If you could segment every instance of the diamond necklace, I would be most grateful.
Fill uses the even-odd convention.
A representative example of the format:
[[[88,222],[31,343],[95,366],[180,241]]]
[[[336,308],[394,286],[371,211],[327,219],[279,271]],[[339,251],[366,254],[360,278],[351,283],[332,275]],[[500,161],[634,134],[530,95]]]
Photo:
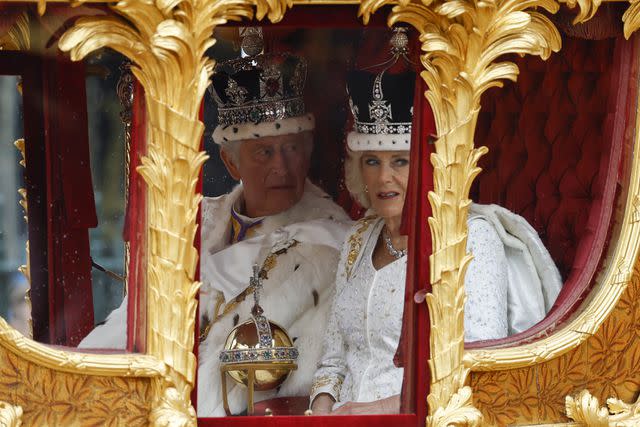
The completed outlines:
[[[390,237],[388,234],[386,227],[384,228],[383,229],[383,236],[386,248],[390,255],[392,255],[395,259],[399,259],[406,255],[407,254],[407,250],[406,249],[400,250],[396,249],[393,245]]]

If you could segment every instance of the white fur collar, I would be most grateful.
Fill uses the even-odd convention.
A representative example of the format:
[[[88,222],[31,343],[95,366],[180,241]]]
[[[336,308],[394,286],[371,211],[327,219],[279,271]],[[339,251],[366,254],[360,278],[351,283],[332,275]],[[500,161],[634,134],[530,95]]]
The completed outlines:
[[[261,227],[261,232],[267,235],[278,228],[291,224],[316,219],[331,219],[339,221],[350,221],[344,210],[332,201],[331,197],[307,179],[305,186],[305,191],[300,201],[290,209],[281,213],[265,217]],[[230,193],[215,198],[205,197],[202,203],[202,249],[211,254],[216,252],[225,247],[228,240],[230,214],[232,207],[241,196],[243,191],[242,184],[238,184]]]

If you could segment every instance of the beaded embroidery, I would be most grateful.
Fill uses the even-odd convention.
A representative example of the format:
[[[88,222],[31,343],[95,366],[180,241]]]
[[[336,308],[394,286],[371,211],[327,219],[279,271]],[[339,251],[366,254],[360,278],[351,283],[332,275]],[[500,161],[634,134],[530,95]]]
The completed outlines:
[[[339,376],[332,376],[326,375],[315,378],[311,390],[311,396],[315,395],[319,391],[328,386],[332,387],[330,393],[337,399],[339,396],[344,379]]]
[[[372,221],[372,220],[376,218],[375,216],[368,216],[363,218],[358,221],[360,227],[348,238],[349,248],[345,269],[347,274],[347,278],[349,278],[354,264],[357,259],[362,247],[362,235],[369,227]]]

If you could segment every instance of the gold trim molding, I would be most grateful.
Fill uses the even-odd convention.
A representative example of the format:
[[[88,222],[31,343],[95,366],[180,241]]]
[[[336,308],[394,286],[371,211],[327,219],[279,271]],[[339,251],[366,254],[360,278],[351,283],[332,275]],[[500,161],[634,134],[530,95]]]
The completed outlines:
[[[148,212],[147,325],[147,355],[92,355],[59,350],[30,341],[0,319],[0,345],[10,354],[55,372],[111,377],[107,387],[116,387],[117,377],[136,377],[126,381],[150,388],[149,422],[153,425],[195,426],[196,418],[190,399],[196,372],[196,361],[193,352],[198,283],[195,278],[198,255],[193,245],[196,230],[196,216],[202,196],[196,192],[197,179],[207,156],[199,149],[204,127],[197,115],[215,63],[206,56],[206,50],[214,44],[213,29],[232,20],[253,19],[279,21],[293,4],[358,4],[350,1],[260,0],[149,0],[111,4],[112,15],[80,18],[60,39],[59,47],[77,61],[103,47],[115,49],[133,62],[131,70],[145,90],[147,114],[147,152],[138,171],[147,183]],[[438,134],[431,160],[434,167],[434,189],[428,196],[434,214],[429,220],[433,241],[433,254],[430,259],[432,292],[427,296],[431,326],[431,382],[427,426],[481,425],[481,412],[472,405],[472,389],[467,385],[470,370],[496,370],[536,363],[559,355],[593,334],[619,299],[631,276],[631,267],[621,261],[613,263],[608,286],[601,285],[589,306],[595,309],[581,313],[584,322],[565,328],[534,348],[464,351],[464,274],[472,258],[466,251],[469,190],[480,169],[476,164],[488,149],[474,146],[474,135],[482,94],[491,87],[502,87],[502,80],[516,80],[519,68],[511,62],[497,60],[505,54],[531,54],[546,58],[561,48],[560,34],[540,8],[555,14],[560,4],[553,0],[497,0],[475,1],[453,0],[362,0],[359,12],[366,24],[372,14],[384,5],[394,5],[388,23],[405,22],[418,29],[422,46],[422,77],[430,89],[425,94],[434,112]],[[639,222],[626,213],[621,247],[616,250],[617,261],[638,253]],[[596,0],[566,0],[568,7],[581,7],[576,22],[582,22],[594,15],[600,3]],[[640,25],[639,0],[635,0],[625,15],[625,32]],[[638,153],[636,149],[630,197],[638,198],[640,182]],[[39,13],[44,13],[46,0],[37,0]]]
[[[575,397],[567,396],[565,405],[567,416],[573,420],[590,427],[630,427],[640,425],[640,396],[634,404],[628,404],[616,398],[611,398],[607,399],[607,407],[601,407],[597,398],[591,395],[588,390],[583,390]]]
[[[605,0],[558,0],[559,3],[567,5],[570,9],[574,9],[577,6],[579,6],[579,10],[576,16],[573,21],[573,25],[583,23],[591,19],[597,12],[602,3],[608,2]],[[621,1],[619,0],[608,0],[611,1]]]
[[[26,337],[9,325],[4,319],[0,317],[0,346],[19,356],[24,360],[40,366],[62,372],[100,376],[145,377],[157,377],[166,374],[166,366],[155,357],[146,355],[132,355],[116,354],[112,355],[83,353],[67,350],[60,350],[54,347],[41,344]]]
[[[151,380],[147,378],[134,378],[95,376],[68,373],[36,365],[0,347],[0,400],[9,401],[23,409],[22,422],[29,426],[112,426],[116,425],[137,426],[148,425],[148,419],[151,408]]]
[[[14,406],[0,400],[0,427],[20,427],[22,424],[22,419],[23,411],[20,406]]]

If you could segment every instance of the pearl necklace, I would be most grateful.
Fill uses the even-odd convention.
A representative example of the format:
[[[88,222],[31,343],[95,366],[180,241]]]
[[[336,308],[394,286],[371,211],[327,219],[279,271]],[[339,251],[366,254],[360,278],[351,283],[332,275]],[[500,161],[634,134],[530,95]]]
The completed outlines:
[[[386,227],[383,230],[383,236],[386,248],[389,254],[393,256],[396,260],[401,258],[407,254],[407,249],[399,250],[394,247],[390,237],[388,234]]]

